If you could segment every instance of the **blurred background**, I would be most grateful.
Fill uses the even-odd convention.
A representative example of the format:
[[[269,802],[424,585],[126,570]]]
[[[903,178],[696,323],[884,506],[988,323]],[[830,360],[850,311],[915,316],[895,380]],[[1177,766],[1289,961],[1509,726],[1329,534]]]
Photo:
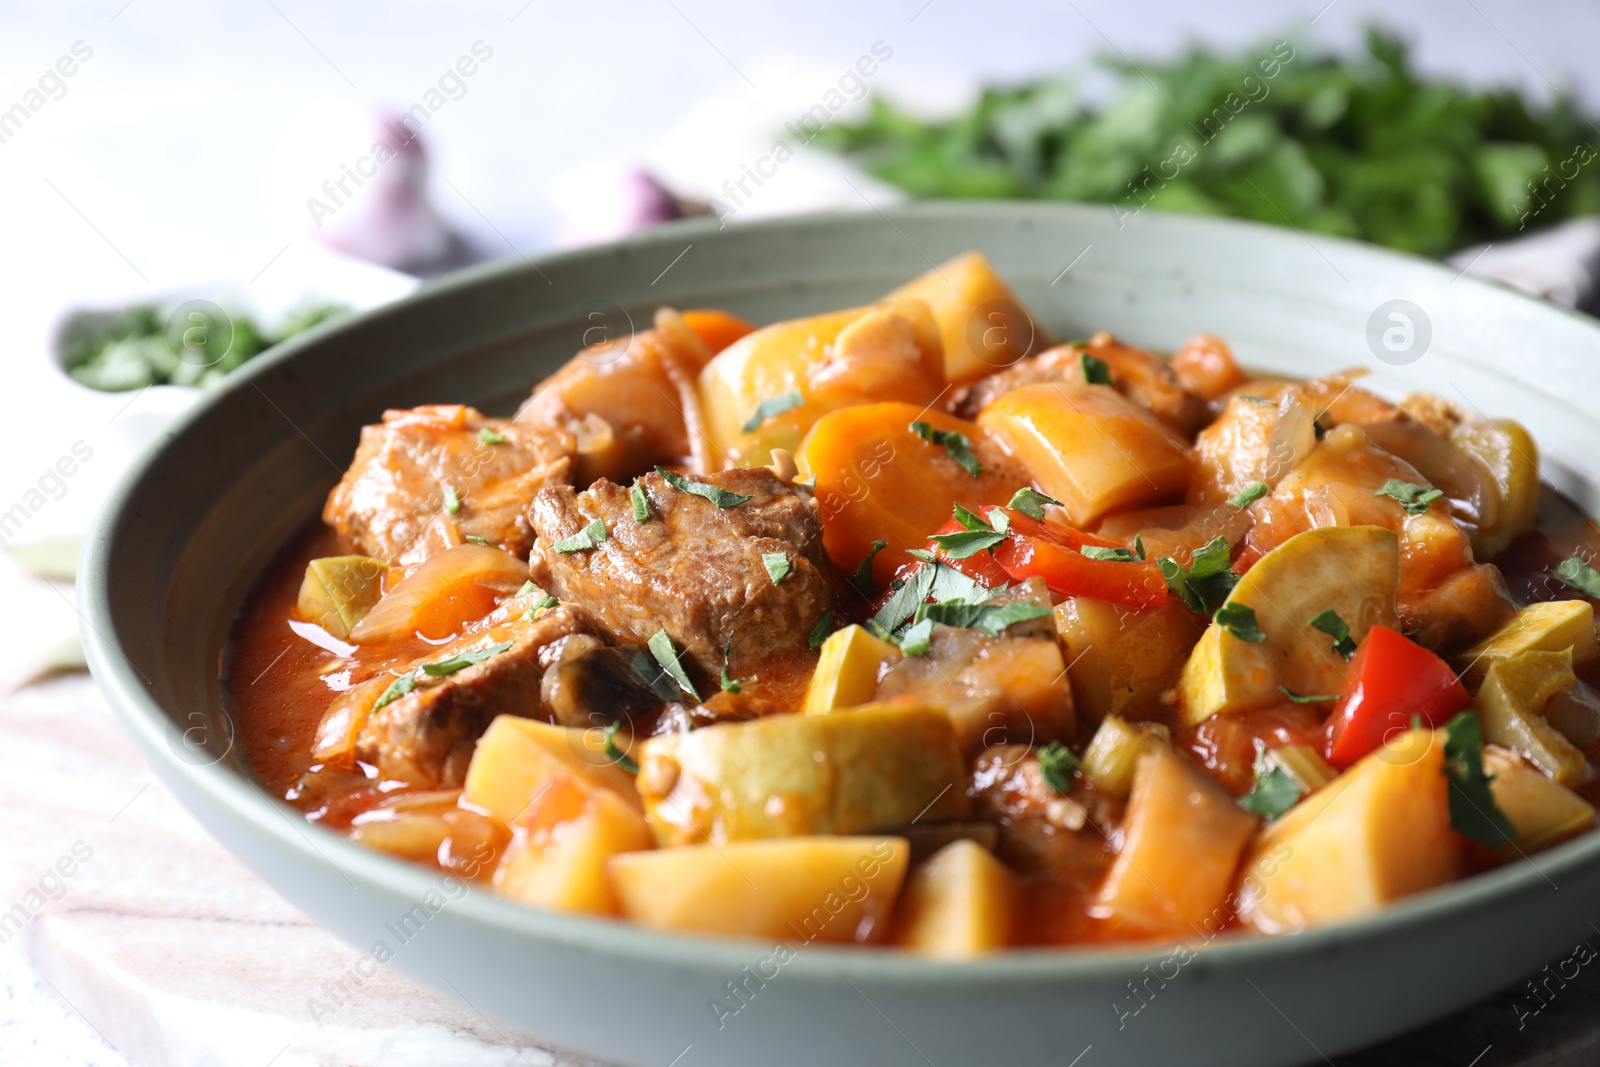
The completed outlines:
[[[682,215],[717,214],[725,223],[817,208],[856,210],[917,196],[1036,197],[1104,203],[1109,211],[1194,210],[1368,240],[1451,262],[1566,304],[1593,309],[1600,236],[1599,7],[1590,0],[1415,0],[1403,5],[1362,0],[1121,4],[1103,0],[815,0],[807,5],[671,0],[558,4],[545,0],[320,4],[302,0],[105,0],[93,3],[12,1],[0,9],[0,357],[9,394],[0,475],[0,594],[12,608],[0,622],[0,690],[78,663],[71,581],[79,537],[117,474],[169,420],[271,341],[344,309],[373,307],[450,268],[611,238]],[[13,990],[0,1029],[23,1025]]]

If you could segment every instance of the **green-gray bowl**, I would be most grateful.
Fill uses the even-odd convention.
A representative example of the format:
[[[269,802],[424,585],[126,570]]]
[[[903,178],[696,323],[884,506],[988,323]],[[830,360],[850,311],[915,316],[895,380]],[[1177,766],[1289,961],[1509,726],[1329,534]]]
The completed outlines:
[[[1367,364],[1380,391],[1424,389],[1531,426],[1544,453],[1546,477],[1593,513],[1588,467],[1600,450],[1594,407],[1600,396],[1600,329],[1593,321],[1422,261],[1352,243],[1248,224],[1148,212],[1119,220],[1102,208],[1035,204],[933,204],[873,212],[798,217],[719,229],[707,222],[668,226],[616,244],[474,269],[434,283],[387,307],[308,333],[246,367],[167,433],[120,484],[88,540],[81,586],[87,654],[95,676],[156,771],[220,840],[289,900],[377,961],[545,1041],[631,1065],[1068,1063],[1092,1045],[1084,1065],[1172,1063],[1244,1066],[1316,1061],[1420,1025],[1505,985],[1584,937],[1600,896],[1600,834],[1407,901],[1369,919],[1276,940],[1227,935],[1200,950],[1023,950],[979,962],[943,965],[888,952],[681,937],[524,908],[358,846],[311,825],[256,785],[233,751],[218,678],[231,620],[269,559],[312,518],[353,451],[359,429],[387,408],[458,400],[503,413],[583,344],[648,322],[655,306],[719,306],[761,323],[867,302],[960,250],[981,249],[1056,337],[1105,329],[1147,345],[1169,348],[1201,330],[1226,337],[1246,364],[1304,375]],[[1396,299],[1414,332],[1383,338]]]

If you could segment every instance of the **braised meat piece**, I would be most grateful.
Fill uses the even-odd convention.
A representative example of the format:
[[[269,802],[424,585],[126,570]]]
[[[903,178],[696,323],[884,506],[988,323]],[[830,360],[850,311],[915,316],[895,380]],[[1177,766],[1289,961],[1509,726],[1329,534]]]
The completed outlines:
[[[641,651],[612,649],[617,658],[600,654],[605,644],[589,614],[569,604],[530,612],[527,597],[515,598],[454,640],[395,672],[384,672],[345,691],[332,704],[319,729],[314,755],[320,763],[349,765],[354,759],[375,766],[381,777],[427,788],[460,787],[478,739],[494,717],[505,713],[544,718],[575,726],[597,725],[660,706],[648,686],[654,664],[634,664]]]
[[[381,423],[364,427],[352,465],[328,497],[322,518],[366,554],[393,563],[417,562],[469,538],[478,538],[520,556],[530,548],[533,538],[526,519],[526,505],[543,486],[567,483],[576,442],[569,431],[490,418],[463,405],[436,405],[385,412]]]
[[[656,472],[637,481],[648,505],[648,519],[638,520],[628,487],[601,480],[584,492],[555,485],[539,491],[528,513],[538,538],[530,562],[535,579],[563,600],[580,604],[594,615],[605,632],[622,643],[641,645],[665,628],[702,698],[715,692],[731,639],[728,666],[734,676],[781,671],[797,661],[816,662],[807,637],[831,607],[830,586],[814,499],[809,490],[782,479],[768,468],[727,470],[682,484],[700,493],[682,490]],[[603,522],[603,539],[581,536]]]
[[[1000,829],[996,854],[1021,872],[1077,873],[1090,876],[1109,866],[1118,848],[1113,835],[1122,819],[1122,803],[1102,793],[1077,786],[1066,794],[1057,793],[1044,778],[1037,755],[1026,745],[1008,744],[987,749],[974,760],[968,793],[974,818],[994,823]]]
[[[1105,363],[1113,387],[1181,434],[1191,438],[1209,419],[1208,405],[1204,396],[1185,386],[1164,359],[1119,341],[1108,333],[1099,333],[1087,341],[1059,346],[1021,360],[1006,369],[977,381],[955,396],[953,413],[974,420],[981,409],[1006,393],[1027,385],[1065,381],[1085,382],[1084,355]]]

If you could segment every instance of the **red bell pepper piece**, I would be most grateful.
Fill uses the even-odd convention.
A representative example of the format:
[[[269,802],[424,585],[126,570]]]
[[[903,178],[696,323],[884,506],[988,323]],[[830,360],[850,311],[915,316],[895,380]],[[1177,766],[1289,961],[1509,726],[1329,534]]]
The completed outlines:
[[[1344,691],[1329,721],[1328,761],[1339,770],[1347,768],[1382,745],[1387,737],[1408,730],[1416,717],[1428,728],[1439,727],[1470,703],[1470,697],[1450,666],[1440,658],[1391,628],[1376,626],[1371,629],[1348,666]]]

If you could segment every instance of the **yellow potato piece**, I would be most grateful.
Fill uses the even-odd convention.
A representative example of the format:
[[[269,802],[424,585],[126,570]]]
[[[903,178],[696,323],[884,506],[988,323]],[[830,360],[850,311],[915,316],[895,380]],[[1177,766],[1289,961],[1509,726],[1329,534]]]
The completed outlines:
[[[1024,386],[1001,396],[979,413],[978,424],[991,431],[1026,468],[1043,492],[1059,500],[1073,526],[1087,527],[1109,512],[1154,504],[1184,493],[1192,469],[1187,444],[1143,409],[1108,386],[1063,382]]]
[[[477,744],[465,781],[463,800],[487,811],[509,826],[519,817],[539,790],[559,776],[571,776],[593,786],[608,789],[637,810],[642,808],[632,777],[604,756],[602,731],[569,728],[511,715],[501,715],[494,719]]]
[[[1456,657],[1457,664],[1462,670],[1462,681],[1470,688],[1480,686],[1491,665],[1528,651],[1558,652],[1571,648],[1573,663],[1580,664],[1594,659],[1600,651],[1596,643],[1593,606],[1588,601],[1566,600],[1535,603],[1520,609],[1512,619],[1486,639]]]
[[[909,844],[901,837],[798,837],[789,839],[680,847],[619,855],[610,861],[609,870],[625,916],[636,923],[659,930],[800,941],[865,942],[885,937],[909,861]]]
[[[1561,784],[1574,784],[1586,778],[1587,762],[1584,754],[1544,718],[1543,710],[1552,698],[1576,685],[1570,648],[1559,651],[1526,651],[1496,662],[1490,667],[1474,701],[1480,717],[1485,741],[1520,753]]]
[[[1010,941],[1018,890],[1014,875],[984,847],[970,840],[959,840],[945,847],[913,871],[901,895],[897,919],[897,943],[915,954],[947,959],[966,959],[1003,949]]]
[[[808,685],[802,710],[805,715],[818,715],[871,702],[877,690],[879,675],[885,664],[899,661],[903,656],[897,647],[876,637],[859,625],[850,625],[831,634],[822,645],[818,664]]]
[[[653,839],[641,813],[611,790],[590,785],[572,777],[561,777],[551,781],[512,825],[513,838],[494,874],[493,885],[500,894],[525,904],[557,910],[607,915],[617,914],[620,910],[608,876],[606,862],[617,854],[653,848]]]
[[[1252,609],[1265,640],[1252,644],[1213,621],[1186,663],[1180,686],[1186,722],[1199,723],[1214,714],[1240,712],[1284,701],[1280,686],[1302,695],[1340,693],[1347,663],[1333,648],[1333,637],[1308,625],[1322,611],[1333,609],[1349,625],[1351,639],[1359,643],[1373,625],[1398,628],[1399,541],[1393,531],[1377,526],[1320,527],[1296,535],[1262,557],[1241,579],[1228,600]]]
[[[1516,828],[1517,837],[1497,849],[1497,856],[1507,861],[1560,842],[1591,826],[1595,816],[1595,807],[1570,789],[1554,781],[1518,754],[1496,746],[1485,746],[1483,760],[1485,769],[1492,777],[1490,788],[1496,804]]]
[[[1098,893],[1090,912],[1132,935],[1196,937],[1225,925],[1228,919],[1227,897],[1238,862],[1259,820],[1239,808],[1232,797],[1198,769],[1171,750],[1163,747],[1140,757],[1123,825],[1124,842]]]
[[[1069,678],[1076,709],[1092,724],[1113,715],[1136,720],[1162,719],[1169,713],[1162,697],[1173,689],[1205,624],[1174,598],[1161,608],[1136,610],[1089,597],[1069,597],[1054,608],[1055,625],[1070,669]]]
[[[298,597],[297,611],[302,619],[315,623],[343,641],[381,597],[381,580],[387,565],[376,559],[360,555],[315,558],[308,563]]]
[[[1451,829],[1442,732],[1411,730],[1372,753],[1262,830],[1242,870],[1238,894],[1240,918],[1264,933],[1281,934],[1369,915],[1396,899],[1450,882],[1459,870],[1460,842]]]
[[[780,715],[651,738],[642,743],[637,784],[651,826],[662,846],[821,834],[856,834],[884,831],[917,821],[937,822],[966,816],[966,764],[948,715],[941,709],[909,702],[862,706],[842,715]]]
[[[1048,346],[1048,340],[1038,323],[1017,300],[1010,288],[1000,279],[982,254],[974,251],[959,255],[887,295],[889,300],[914,299],[925,300],[937,322],[943,344],[945,376],[955,384],[971,381],[1009,366],[1031,352],[1037,352]]]

